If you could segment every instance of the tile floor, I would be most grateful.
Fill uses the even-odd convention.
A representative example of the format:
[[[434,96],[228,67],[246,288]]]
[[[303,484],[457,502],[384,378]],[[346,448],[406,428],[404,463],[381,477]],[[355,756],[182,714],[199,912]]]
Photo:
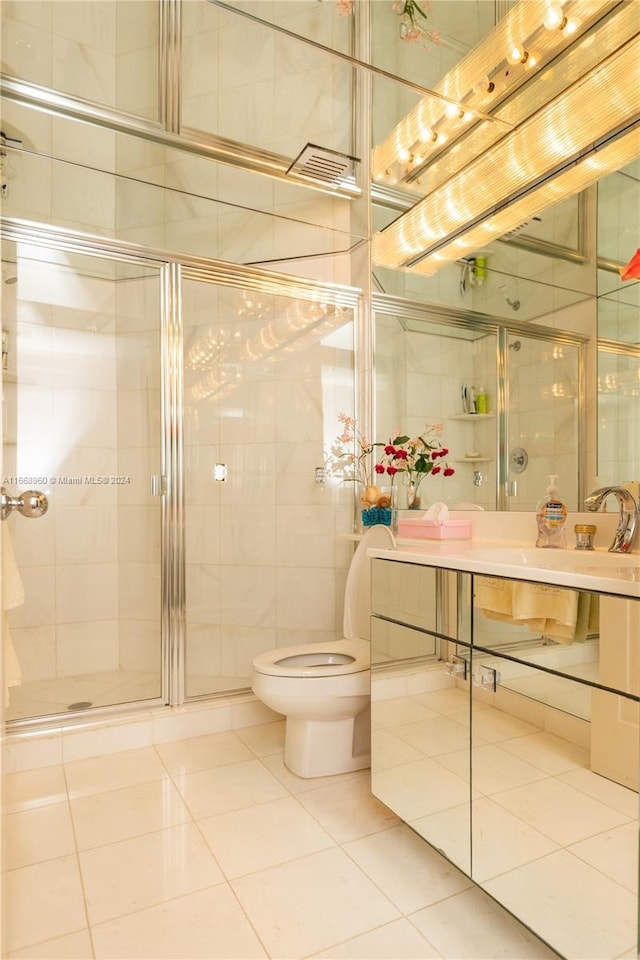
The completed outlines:
[[[532,723],[475,700],[473,704],[473,750],[469,750],[469,694],[467,689],[432,689],[411,696],[385,697],[387,679],[374,677],[372,684],[372,720],[375,728],[372,777],[375,793],[417,831],[529,925],[566,958],[587,960],[638,956],[635,948],[638,911],[638,794],[589,770],[590,751]],[[470,763],[474,767],[469,805]]]
[[[556,958],[552,951],[399,820],[369,792],[369,771],[316,780],[300,780],[283,766],[283,724],[278,722],[7,775],[6,792],[5,957],[9,958],[132,960],[140,958],[187,960],[198,958],[352,958],[390,960],[397,958],[510,958]]]

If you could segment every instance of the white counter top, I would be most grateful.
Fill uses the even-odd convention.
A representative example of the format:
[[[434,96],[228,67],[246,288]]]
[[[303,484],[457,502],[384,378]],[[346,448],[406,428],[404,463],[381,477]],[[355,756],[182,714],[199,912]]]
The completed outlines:
[[[620,596],[640,599],[640,553],[624,554],[609,553],[606,549],[599,548],[593,551],[577,551],[573,549],[547,549],[532,547],[530,542],[503,541],[474,539],[461,541],[451,540],[400,541],[395,549],[369,549],[368,556],[482,574],[539,582]]]

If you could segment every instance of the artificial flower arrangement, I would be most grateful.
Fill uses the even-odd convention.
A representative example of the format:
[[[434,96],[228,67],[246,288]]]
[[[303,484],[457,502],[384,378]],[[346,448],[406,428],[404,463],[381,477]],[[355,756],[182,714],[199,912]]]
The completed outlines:
[[[413,438],[401,433],[388,442],[371,442],[359,432],[356,419],[346,414],[339,414],[338,420],[344,430],[336,439],[331,449],[327,464],[328,473],[343,480],[359,483],[362,488],[361,503],[363,510],[389,511],[389,520],[383,515],[372,522],[390,522],[392,497],[381,489],[384,477],[388,478],[392,489],[399,475],[413,487],[413,496],[408,505],[413,508],[419,505],[417,494],[418,486],[426,476],[441,474],[445,477],[451,477],[455,472],[445,459],[449,451],[442,443],[441,438],[443,427],[441,423],[426,425],[423,435]]]

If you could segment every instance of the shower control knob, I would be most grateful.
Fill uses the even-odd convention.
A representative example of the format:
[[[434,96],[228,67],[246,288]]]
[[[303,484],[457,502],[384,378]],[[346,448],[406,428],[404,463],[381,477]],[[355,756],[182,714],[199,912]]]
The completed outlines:
[[[19,498],[21,504],[18,508],[19,512],[26,518],[38,518],[44,515],[48,509],[48,498],[42,493],[37,491],[29,490],[21,494]]]

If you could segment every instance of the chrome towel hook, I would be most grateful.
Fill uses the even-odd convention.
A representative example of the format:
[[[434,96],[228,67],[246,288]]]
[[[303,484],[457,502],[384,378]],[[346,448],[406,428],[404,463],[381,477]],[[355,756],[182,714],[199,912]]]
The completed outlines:
[[[29,490],[22,493],[17,496],[12,496],[6,493],[2,486],[0,496],[0,518],[5,521],[13,510],[17,510],[26,518],[38,518],[44,515],[48,509],[48,498],[42,493],[37,491]]]

